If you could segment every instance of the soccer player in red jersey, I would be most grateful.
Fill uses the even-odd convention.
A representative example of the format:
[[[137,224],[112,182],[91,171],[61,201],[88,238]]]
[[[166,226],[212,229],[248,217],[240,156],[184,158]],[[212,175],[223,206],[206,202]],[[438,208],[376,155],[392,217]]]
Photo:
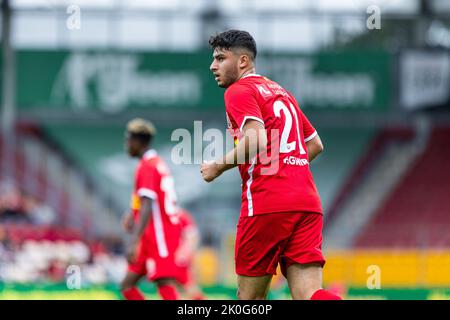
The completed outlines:
[[[235,265],[238,276],[238,299],[263,299],[267,296],[269,285],[279,263],[288,283],[293,299],[341,299],[332,293],[322,289],[322,269],[325,262],[322,252],[322,205],[308,164],[324,149],[316,131],[301,110],[295,98],[277,83],[255,73],[256,43],[248,31],[230,30],[210,38],[209,42],[213,50],[213,61],[210,68],[219,86],[225,88],[225,103],[228,125],[237,142],[234,149],[222,159],[202,164],[200,170],[205,181],[211,182],[225,171],[238,166],[243,181],[241,214],[237,227],[235,254]]]
[[[203,300],[204,296],[193,277],[191,270],[195,252],[197,250],[200,240],[198,228],[191,214],[186,210],[180,208],[178,213],[182,230],[181,235],[180,244],[175,253],[175,259],[176,263],[179,268],[179,273],[177,280],[187,297],[188,298],[194,300]]]
[[[134,188],[131,204],[131,212],[124,217],[123,223],[125,230],[131,233],[131,243],[127,251],[128,269],[127,273],[121,284],[121,291],[124,298],[128,300],[144,300],[143,296],[136,286],[140,279],[146,276],[156,284],[160,296],[165,300],[178,300],[178,293],[176,289],[176,278],[178,274],[178,268],[175,263],[175,251],[179,243],[181,228],[179,221],[173,179],[165,163],[150,146],[151,141],[156,131],[151,123],[142,119],[134,119],[128,123],[126,134],[126,146],[128,154],[132,157],[138,157],[140,161],[136,169]]]

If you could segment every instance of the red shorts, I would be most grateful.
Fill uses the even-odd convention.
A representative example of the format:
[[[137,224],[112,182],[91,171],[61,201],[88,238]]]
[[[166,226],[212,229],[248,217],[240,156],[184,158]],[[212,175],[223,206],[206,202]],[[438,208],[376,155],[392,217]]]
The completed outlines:
[[[246,276],[263,276],[269,274],[275,275],[278,263],[280,263],[282,273],[286,276],[286,269],[291,265],[296,263],[301,264],[318,263],[322,266],[326,263],[321,249],[322,243],[322,214],[318,213],[300,213],[276,213],[260,215],[248,217],[241,217],[237,226],[237,231],[235,251],[235,258],[236,274]]]
[[[178,267],[178,271],[177,282],[183,286],[185,286],[192,282],[192,278],[189,265],[184,267]]]
[[[141,275],[146,275],[151,282],[162,278],[177,278],[179,274],[179,268],[175,263],[174,254],[179,242],[179,236],[178,229],[174,229],[170,231],[166,228],[166,233],[163,239],[164,244],[161,244],[161,238],[157,240],[153,232],[146,232],[142,237],[140,242],[135,263],[128,264],[128,271]]]

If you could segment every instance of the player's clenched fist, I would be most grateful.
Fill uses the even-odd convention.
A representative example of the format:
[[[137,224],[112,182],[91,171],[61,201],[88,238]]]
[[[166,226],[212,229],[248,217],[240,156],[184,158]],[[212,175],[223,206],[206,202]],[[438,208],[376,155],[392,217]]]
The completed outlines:
[[[221,173],[220,169],[217,163],[213,161],[209,161],[211,162],[205,162],[201,164],[200,171],[201,174],[203,179],[207,182],[211,182],[212,181],[220,175]]]

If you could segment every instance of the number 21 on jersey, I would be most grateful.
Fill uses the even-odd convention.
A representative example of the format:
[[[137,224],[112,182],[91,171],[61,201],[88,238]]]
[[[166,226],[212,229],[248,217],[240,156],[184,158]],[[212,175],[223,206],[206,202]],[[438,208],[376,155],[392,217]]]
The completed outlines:
[[[296,110],[292,103],[289,103],[289,108],[282,100],[278,100],[274,102],[273,107],[274,113],[276,117],[281,118],[281,113],[283,113],[285,117],[285,121],[281,136],[280,145],[280,153],[288,153],[296,150],[298,144],[300,154],[306,154],[301,142],[300,135],[300,129],[299,122]],[[297,135],[297,140],[289,142],[288,141],[292,129],[293,121],[294,117],[296,127]]]

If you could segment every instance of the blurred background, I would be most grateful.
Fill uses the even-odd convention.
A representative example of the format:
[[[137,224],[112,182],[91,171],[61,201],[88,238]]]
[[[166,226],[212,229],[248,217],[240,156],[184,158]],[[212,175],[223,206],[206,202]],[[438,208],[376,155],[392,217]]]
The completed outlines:
[[[135,164],[124,152],[124,125],[136,116],[153,120],[159,131],[154,147],[170,166],[175,179],[179,203],[193,214],[203,239],[195,260],[194,273],[209,298],[235,298],[234,235],[240,208],[240,177],[236,169],[212,184],[202,182],[197,165],[178,165],[171,161],[171,152],[178,141],[171,136],[175,129],[184,128],[194,133],[194,121],[202,121],[202,129],[215,128],[227,132],[222,92],[210,74],[211,52],[206,43],[210,35],[232,28],[247,30],[255,37],[259,51],[256,70],[278,82],[294,94],[321,137],[326,150],[311,165],[325,211],[324,242],[327,261],[324,271],[325,286],[351,299],[450,299],[450,2],[445,0],[315,0],[254,0],[82,0],[2,0],[1,5],[1,45],[0,224],[0,299],[51,298],[119,299],[117,286],[127,266],[123,256],[125,234],[120,229],[120,218],[128,208]],[[81,289],[73,291],[67,282],[71,265],[81,268]],[[271,299],[289,298],[283,279],[275,278]],[[202,134],[193,139],[192,153],[201,156]],[[143,284],[144,292],[154,298],[153,285]]]

